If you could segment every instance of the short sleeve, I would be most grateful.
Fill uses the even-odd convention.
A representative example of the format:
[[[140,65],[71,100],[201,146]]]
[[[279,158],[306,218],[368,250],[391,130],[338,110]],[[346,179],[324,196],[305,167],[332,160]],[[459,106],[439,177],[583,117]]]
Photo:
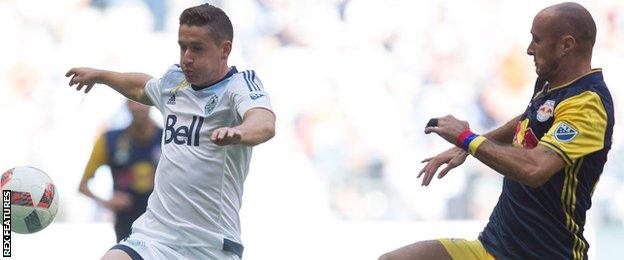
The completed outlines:
[[[231,94],[231,98],[234,107],[241,118],[243,118],[245,113],[252,108],[263,108],[272,111],[272,108],[269,95],[265,90],[261,80],[256,76],[255,72],[252,70],[242,72],[243,79],[242,83],[236,85]]]
[[[83,179],[88,179],[92,178],[96,170],[102,165],[106,165],[108,160],[107,155],[107,147],[105,135],[103,133],[97,140],[94,146],[88,162],[83,175]]]
[[[568,165],[572,165],[580,158],[603,148],[607,123],[607,114],[599,96],[595,92],[587,91],[576,96],[566,99],[555,108],[554,115],[554,121],[551,128],[540,140],[540,144],[544,145],[559,154]]]
[[[161,93],[163,86],[163,78],[152,78],[146,83],[145,90],[146,94],[149,98],[154,106],[158,108],[161,112],[162,110],[162,106]]]

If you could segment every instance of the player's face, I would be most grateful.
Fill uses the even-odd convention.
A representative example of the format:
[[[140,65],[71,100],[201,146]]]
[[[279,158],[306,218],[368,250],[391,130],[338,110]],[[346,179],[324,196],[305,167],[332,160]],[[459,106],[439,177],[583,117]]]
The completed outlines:
[[[227,60],[231,47],[231,42],[227,41],[219,44],[214,41],[209,26],[195,26],[181,25],[179,29],[179,37],[178,41],[180,48],[180,64],[188,82],[195,85],[202,86],[214,83],[219,79],[220,73],[225,67],[227,70]]]
[[[534,62],[538,76],[546,80],[552,79],[559,66],[559,57],[557,57],[556,52],[557,41],[552,32],[548,30],[547,19],[539,14],[534,18],[532,29],[531,28],[532,39],[527,49],[527,54],[533,56]]]

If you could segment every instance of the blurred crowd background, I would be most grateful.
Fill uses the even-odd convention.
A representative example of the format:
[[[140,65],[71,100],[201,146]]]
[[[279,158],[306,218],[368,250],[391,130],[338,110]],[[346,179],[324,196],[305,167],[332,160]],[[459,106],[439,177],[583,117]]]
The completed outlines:
[[[475,132],[483,133],[500,125],[522,112],[528,103],[536,76],[531,56],[526,55],[533,16],[541,9],[558,1],[460,0],[415,1],[407,0],[224,0],[210,2],[225,9],[234,24],[234,49],[229,63],[241,69],[255,69],[270,94],[278,120],[277,137],[256,149],[245,196],[243,219],[256,218],[252,213],[268,208],[276,215],[308,215],[348,221],[434,221],[449,219],[486,220],[498,198],[502,181],[501,176],[471,158],[444,178],[424,188],[416,177],[422,166],[420,161],[450,147],[441,137],[424,135],[423,128],[429,118],[449,114],[468,121]],[[162,0],[0,0],[0,106],[1,128],[0,171],[19,165],[33,165],[46,171],[58,184],[62,200],[57,222],[110,221],[110,214],[78,193],[78,184],[97,134],[107,129],[123,127],[129,117],[120,95],[103,86],[96,86],[90,94],[79,93],[68,87],[64,73],[74,66],[89,66],[119,71],[140,71],[158,77],[179,60],[177,41],[178,17],[182,10],[202,1]],[[622,128],[624,85],[624,0],[580,1],[593,15],[599,28],[592,66],[602,69],[614,99],[616,112],[614,143],[588,215],[589,225],[624,231],[624,132]],[[92,188],[102,194],[110,194],[111,181],[104,169],[97,174]],[[276,205],[256,198],[277,199],[292,198]],[[153,111],[153,118],[160,123],[160,112]]]

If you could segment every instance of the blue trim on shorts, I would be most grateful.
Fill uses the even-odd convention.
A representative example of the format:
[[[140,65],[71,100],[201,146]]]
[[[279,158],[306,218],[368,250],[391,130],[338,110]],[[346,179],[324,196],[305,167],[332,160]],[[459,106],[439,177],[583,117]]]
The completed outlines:
[[[223,241],[223,250],[226,251],[236,254],[239,258],[242,258],[242,256],[244,249],[243,245],[234,241],[233,241],[226,238]]]
[[[130,256],[132,260],[144,260],[135,250],[130,247],[126,245],[121,244],[117,244],[110,249],[108,250],[117,249],[122,250]]]

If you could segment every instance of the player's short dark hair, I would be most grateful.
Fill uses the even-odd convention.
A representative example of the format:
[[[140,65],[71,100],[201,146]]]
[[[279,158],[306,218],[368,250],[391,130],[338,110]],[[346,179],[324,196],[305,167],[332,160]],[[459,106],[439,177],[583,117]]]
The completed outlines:
[[[233,41],[233,27],[229,18],[225,12],[219,8],[209,4],[203,4],[197,6],[191,7],[184,10],[181,14],[179,19],[180,25],[197,26],[203,26],[208,25],[214,40],[218,45],[226,40]]]

